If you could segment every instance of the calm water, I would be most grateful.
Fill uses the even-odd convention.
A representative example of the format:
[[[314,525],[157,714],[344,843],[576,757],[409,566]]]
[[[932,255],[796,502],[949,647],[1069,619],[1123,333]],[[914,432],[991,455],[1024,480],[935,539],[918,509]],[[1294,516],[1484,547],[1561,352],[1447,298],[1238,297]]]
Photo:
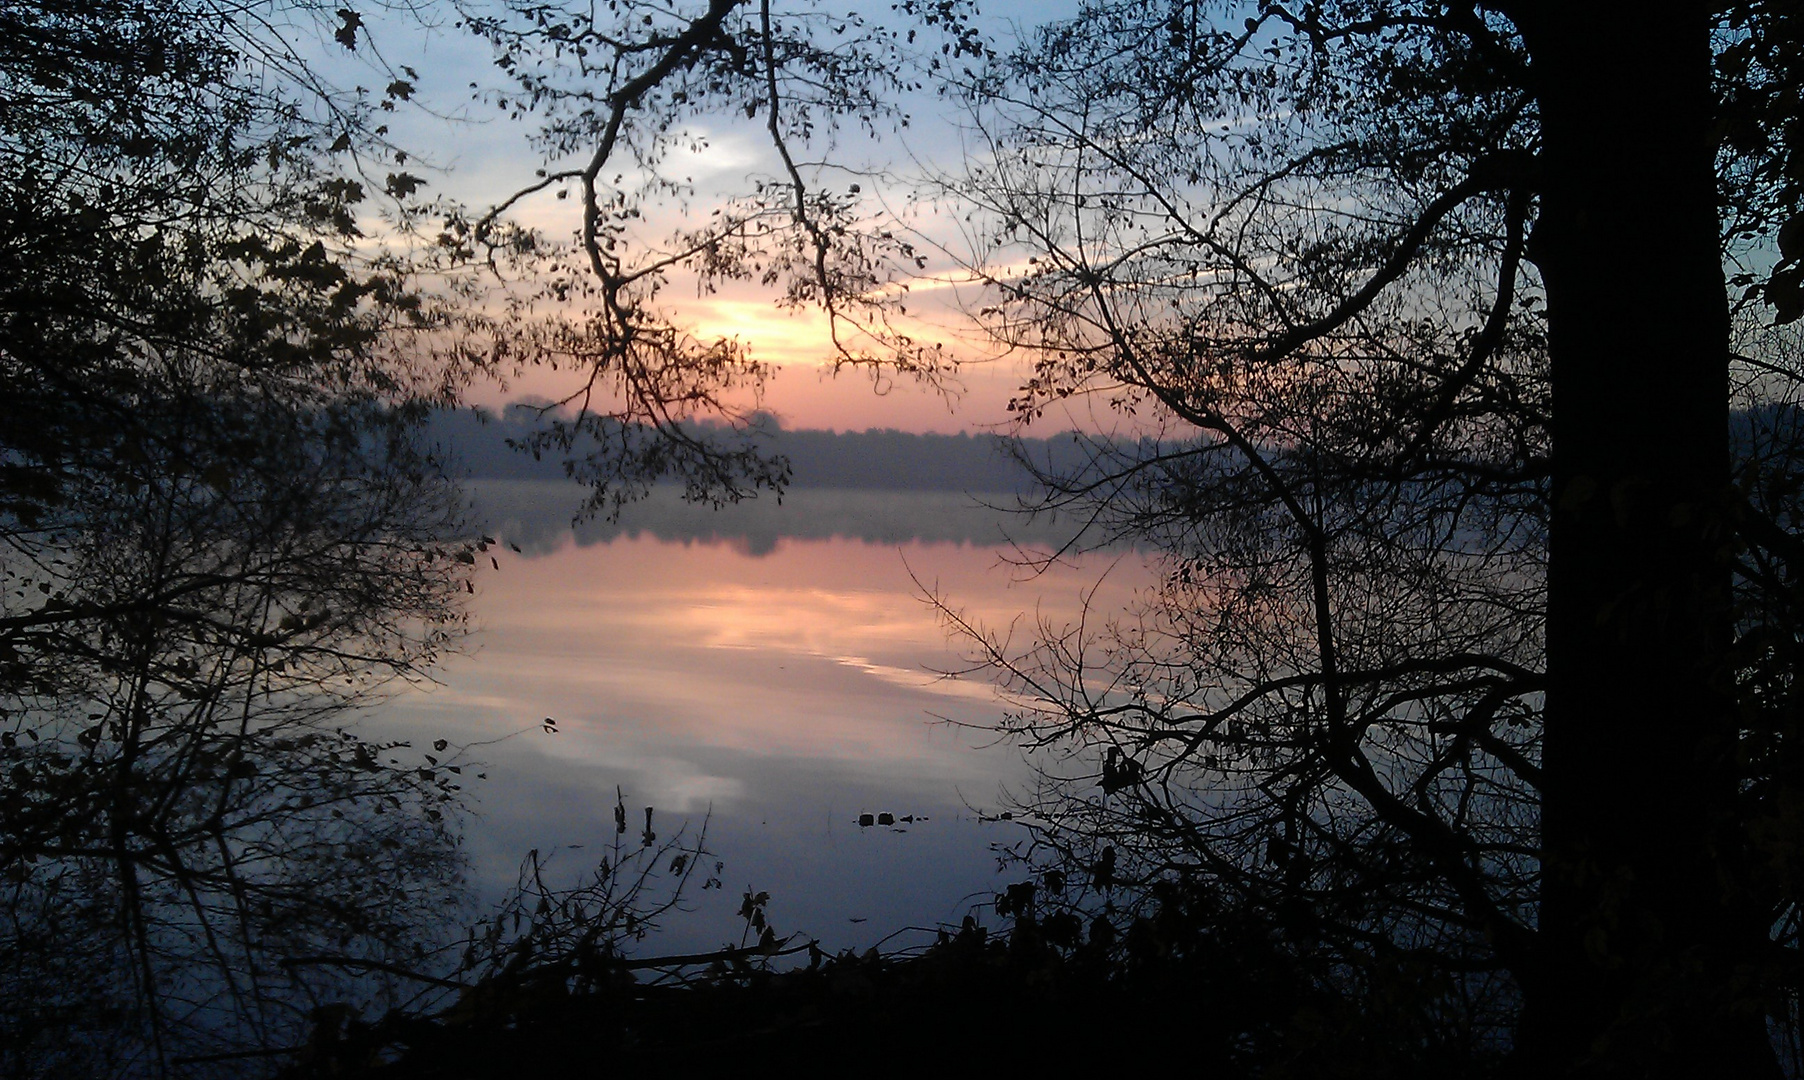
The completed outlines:
[[[922,594],[933,588],[973,621],[1027,634],[1035,617],[1059,624],[1074,621],[1088,592],[1098,610],[1118,611],[1151,577],[1138,553],[1098,553],[1035,576],[1009,564],[1004,534],[1040,546],[1068,535],[1057,523],[1029,524],[974,505],[969,496],[928,493],[805,491],[717,513],[668,501],[634,509],[619,526],[568,527],[575,489],[559,483],[477,484],[476,499],[503,545],[500,569],[479,578],[474,649],[444,666],[440,688],[396,701],[382,723],[400,723],[409,738],[488,744],[473,752],[488,764],[467,838],[480,886],[492,894],[509,881],[527,849],[560,849],[557,866],[574,877],[612,840],[615,785],[624,788],[635,834],[648,804],[660,834],[708,822],[708,845],[725,863],[723,890],[695,896],[695,910],[672,919],[647,950],[666,952],[712,947],[739,936],[733,913],[747,887],[771,892],[770,918],[780,931],[805,930],[833,949],[867,945],[898,927],[957,920],[1000,883],[990,845],[1021,840],[1019,826],[979,819],[1004,807],[1002,790],[1026,776],[1018,751],[984,735],[1005,707],[982,675],[948,679],[933,673],[961,668],[961,649]],[[927,818],[899,828],[858,828],[860,812]]]

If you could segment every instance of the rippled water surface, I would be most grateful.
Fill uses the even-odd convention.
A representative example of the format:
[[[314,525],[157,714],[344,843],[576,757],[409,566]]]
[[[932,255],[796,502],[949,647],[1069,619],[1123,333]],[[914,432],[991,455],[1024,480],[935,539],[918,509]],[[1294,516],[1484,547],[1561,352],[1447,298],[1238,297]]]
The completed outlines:
[[[711,947],[738,936],[732,914],[747,887],[771,892],[771,919],[780,931],[806,930],[831,948],[866,945],[900,926],[955,921],[998,885],[991,845],[1021,840],[1018,825],[978,819],[1005,807],[1002,789],[1025,778],[1019,752],[985,734],[1005,707],[983,675],[946,679],[965,651],[923,595],[934,591],[971,621],[1025,637],[1037,619],[1060,625],[1078,618],[1086,596],[1099,613],[1120,610],[1151,577],[1134,551],[1098,552],[1033,575],[1010,563],[1018,554],[1003,537],[1042,547],[1069,535],[1058,523],[1026,523],[976,505],[970,496],[932,493],[809,491],[717,513],[664,500],[631,510],[621,524],[568,529],[574,489],[550,483],[479,484],[476,499],[502,544],[500,566],[479,578],[474,649],[444,666],[441,687],[395,701],[384,719],[420,736],[489,744],[472,752],[488,762],[468,840],[479,884],[490,893],[502,887],[527,849],[560,850],[556,866],[573,876],[612,840],[615,787],[623,788],[637,828],[648,804],[659,832],[707,824],[708,845],[725,863],[723,890],[695,897],[696,909],[669,921],[656,952]],[[858,814],[884,812],[918,819],[895,828],[859,828]]]

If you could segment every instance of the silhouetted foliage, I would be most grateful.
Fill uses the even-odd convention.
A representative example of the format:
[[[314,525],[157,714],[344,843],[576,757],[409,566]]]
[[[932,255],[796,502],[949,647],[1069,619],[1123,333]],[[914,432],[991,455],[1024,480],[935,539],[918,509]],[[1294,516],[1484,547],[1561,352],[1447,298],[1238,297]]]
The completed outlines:
[[[927,943],[890,952],[823,954],[813,942],[726,949],[709,955],[633,960],[597,958],[580,990],[564,970],[528,996],[466,992],[494,1008],[485,1016],[462,1005],[430,1016],[393,1014],[374,1024],[340,1029],[296,1070],[301,1075],[480,1077],[505,1069],[584,1069],[598,1061],[635,1076],[685,1076],[728,1067],[809,1074],[854,1067],[884,1075],[939,1069],[1100,1071],[1169,1065],[1171,1045],[1144,1033],[1183,1016],[1183,1064],[1207,1075],[1294,1077],[1444,1077],[1480,1075],[1497,1064],[1501,1046],[1469,1044],[1469,1032],[1442,1015],[1449,988],[1422,968],[1400,965],[1352,986],[1330,957],[1302,953],[1281,932],[1195,883],[1163,882],[1149,895],[1147,909],[1118,932],[1108,919],[1082,926],[1066,912],[1040,913],[1029,885],[1014,886],[1004,928],[993,933],[973,915],[960,926],[916,931]]]
[[[1799,624],[1789,612],[1795,534],[1795,341],[1763,324],[1762,299],[1787,323],[1797,195],[1781,131],[1795,124],[1795,27],[1789,6],[1757,3],[1649,17],[1629,5],[1253,4],[1096,5],[1043,31],[970,88],[986,152],[958,188],[989,213],[991,333],[1040,359],[1014,406],[1027,424],[1070,400],[1101,402],[1162,436],[1154,449],[1100,439],[1084,476],[1047,471],[1048,507],[1073,508],[1170,552],[1163,586],[1134,612],[1013,642],[964,627],[1024,707],[1008,729],[1036,752],[1047,784],[1025,796],[1049,863],[1089,887],[1069,902],[1088,911],[1161,881],[1200,881],[1354,974],[1420,964],[1447,980],[1474,1036],[1513,1031],[1521,1068],[1577,1075],[1682,1075],[1707,1067],[1773,1073],[1764,1019],[1788,1016],[1796,989],[1796,888],[1782,883],[1792,831],[1790,686]],[[1757,409],[1731,483],[1730,404]],[[1738,291],[1733,388],[1724,259]]]
[[[899,119],[883,96],[902,85],[897,32],[720,2],[694,13],[637,3],[559,13],[540,5],[456,6],[462,27],[496,46],[502,110],[539,109],[547,154],[592,153],[586,170],[553,175],[481,216],[432,200],[383,118],[413,96],[418,74],[386,64],[358,10],[43,1],[0,11],[0,366],[9,390],[0,418],[0,541],[6,548],[0,647],[6,919],[0,926],[0,1048],[8,1073],[77,1075],[236,1071],[293,1047],[316,1020],[413,999],[457,895],[459,758],[338,731],[343,714],[426,672],[463,630],[458,599],[490,540],[459,542],[461,507],[417,425],[478,373],[573,365],[587,374],[574,417],[522,441],[570,450],[580,434],[600,441],[576,466],[599,507],[634,497],[654,479],[678,478],[692,498],[721,502],[782,481],[785,469],[733,435],[734,395],[765,374],[737,341],[697,341],[656,306],[666,273],[789,281],[789,303],[824,303],[841,332],[842,359],[938,373],[932,353],[891,336],[881,358],[843,337],[892,256],[916,266],[905,242],[845,234],[846,195],[806,189],[814,167],[792,160],[823,115]],[[643,250],[628,230],[649,197],[684,193],[649,171],[685,140],[679,121],[701,108],[761,109],[787,170],[670,247]],[[521,196],[576,180],[584,221],[575,245],[552,243],[503,219]],[[288,37],[310,27],[365,64],[382,91],[334,86]],[[605,870],[589,900],[641,919],[637,892],[610,901]],[[548,945],[503,935],[486,946],[514,960]],[[936,5],[925,21],[957,30],[960,5]],[[640,193],[603,170],[649,178]]]
[[[1509,1031],[1522,1069],[1595,1075],[1774,1072],[1765,1025],[1797,1007],[1797,360],[1787,331],[1803,309],[1795,11],[1777,0],[1650,14],[1627,2],[1094,4],[1002,59],[974,36],[964,3],[901,4],[944,42],[923,70],[910,67],[913,32],[819,9],[711,3],[457,6],[461,25],[495,47],[502,113],[539,115],[546,173],[484,214],[428,203],[378,116],[414,93],[405,68],[376,96],[323,86],[266,23],[217,6],[44,2],[0,13],[0,542],[7,546],[0,651],[5,1066],[21,1074],[230,1069],[236,1054],[292,1050],[304,1029],[355,1054],[394,1043],[327,999],[468,991],[479,1040],[566,1036],[611,994],[645,1007],[617,1035],[759,986],[769,1007],[806,1014],[865,978],[943,1020],[945,987],[1038,986],[1027,1013],[1091,1008],[1130,1021],[1171,996],[1209,1015],[1212,1061],[1382,1075],[1487,1065]],[[1170,551],[1169,576],[1140,612],[1105,629],[1052,627],[1024,650],[967,627],[1025,706],[1010,730],[1046,754],[1048,787],[1029,798],[1047,872],[998,899],[1015,926],[1005,946],[968,927],[912,966],[845,958],[779,979],[752,960],[783,949],[747,895],[749,944],[665,1014],[618,977],[640,899],[616,861],[575,894],[546,888],[533,862],[510,911],[533,922],[475,940],[456,978],[429,972],[461,765],[336,732],[331,718],[426,666],[458,633],[457,593],[487,542],[456,543],[456,507],[412,424],[473,372],[568,366],[583,376],[525,448],[569,454],[596,510],[614,510],[664,477],[716,504],[788,482],[787,466],[756,449],[746,400],[770,370],[734,338],[698,339],[659,306],[671,280],[757,281],[827,313],[839,362],[939,379],[946,359],[891,323],[924,251],[862,218],[861,190],[797,156],[848,128],[901,126],[895,98],[949,72],[966,61],[984,155],[956,188],[990,217],[989,329],[1039,362],[1013,406],[1026,423],[1071,400],[1102,400],[1131,420],[1128,439],[1098,438],[1081,474],[1048,471],[1049,500]],[[649,242],[637,230],[652,206],[695,194],[663,173],[691,118],[726,108],[762,120],[780,166],[686,233]],[[569,245],[508,223],[521,198],[574,192],[582,223]],[[372,56],[361,14],[304,8],[342,48]],[[643,848],[685,881],[702,850],[656,848],[648,820]],[[1748,410],[1731,458],[1730,404]],[[549,1028],[520,1020],[556,1000]]]
[[[364,180],[333,167],[333,142],[350,130],[367,165],[387,156],[358,102],[321,97],[322,116],[307,115],[280,77],[283,49],[212,5],[47,4],[8,7],[0,21],[0,369],[8,388],[0,419],[0,758],[6,778],[0,799],[0,1067],[10,1075],[138,1075],[190,1070],[182,1059],[288,1044],[321,998],[380,996],[382,986],[292,975],[278,966],[283,955],[326,948],[369,957],[412,956],[454,910],[461,859],[453,830],[460,766],[439,746],[440,759],[337,729],[346,711],[423,672],[458,636],[474,547],[457,544],[461,505],[413,433],[421,401],[441,400],[458,377],[421,337],[452,322],[451,297],[423,294],[407,261],[360,236]],[[413,210],[397,193],[389,224],[402,225]]]
[[[674,279],[691,279],[704,294],[732,281],[778,288],[782,307],[820,309],[828,322],[834,367],[859,367],[881,383],[901,373],[936,385],[953,367],[937,343],[916,340],[892,321],[928,256],[899,231],[867,222],[861,183],[840,181],[848,163],[822,161],[846,129],[874,138],[908,123],[897,99],[941,67],[941,57],[913,44],[919,29],[942,39],[942,53],[955,59],[981,57],[986,47],[970,27],[971,5],[964,1],[895,5],[910,28],[823,6],[730,0],[676,6],[632,0],[607,5],[505,2],[490,7],[463,6],[463,26],[490,43],[505,85],[488,96],[511,119],[537,118],[537,144],[547,163],[538,180],[481,214],[451,215],[439,243],[458,258],[484,261],[516,283],[508,310],[525,317],[496,359],[504,367],[545,366],[574,373],[572,391],[542,410],[544,428],[522,441],[527,450],[569,458],[572,474],[594,488],[587,511],[614,513],[660,479],[683,483],[688,498],[721,504],[786,484],[787,464],[756,444],[756,394],[774,368],[734,336],[698,337],[663,306],[661,295]],[[689,204],[699,196],[692,178],[673,175],[673,157],[708,145],[689,123],[732,115],[762,121],[774,172],[749,176],[746,190],[726,192],[705,216]],[[519,202],[547,191],[576,200],[581,217],[574,243],[560,243],[509,222]],[[684,225],[670,236],[649,235],[643,223],[671,206],[682,206]]]
[[[285,961],[286,966],[379,970],[413,983],[420,991],[407,1005],[372,1019],[348,1010],[321,1011],[311,1037],[286,1054],[295,1075],[483,1075],[504,1065],[542,1064],[548,1045],[569,1059],[643,1048],[669,1035],[640,1029],[641,1020],[670,1007],[685,1014],[695,995],[659,996],[660,1006],[644,1007],[649,992],[768,983],[771,961],[815,948],[777,935],[764,915],[770,894],[745,892],[740,914],[745,928],[740,944],[697,955],[632,955],[636,947],[702,892],[721,888],[721,864],[706,847],[706,823],[692,838],[685,827],[660,842],[647,806],[642,831],[630,832],[624,794],[617,791],[614,842],[599,864],[574,886],[557,886],[552,857],[530,851],[515,886],[496,908],[437,956],[422,956],[410,964],[376,963],[353,956],[298,956]],[[678,1025],[693,1037],[696,1017],[686,1016]]]

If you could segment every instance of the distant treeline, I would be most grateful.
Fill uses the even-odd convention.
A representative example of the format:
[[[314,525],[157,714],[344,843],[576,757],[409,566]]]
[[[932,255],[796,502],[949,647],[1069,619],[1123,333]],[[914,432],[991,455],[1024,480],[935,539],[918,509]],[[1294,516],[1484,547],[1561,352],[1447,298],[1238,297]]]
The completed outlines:
[[[792,466],[792,487],[1022,494],[1034,490],[1031,476],[1015,457],[1023,454],[1046,474],[1077,478],[1087,472],[1098,443],[1085,443],[1072,433],[1014,440],[991,434],[915,434],[885,428],[841,433],[818,430],[784,430],[767,418],[754,441],[764,454],[785,456]],[[524,440],[541,425],[534,410],[515,405],[499,415],[474,408],[440,412],[431,421],[432,436],[450,453],[453,474],[475,480],[554,480],[566,478],[561,457],[548,451],[540,460],[507,444]],[[1735,458],[1743,461],[1804,443],[1804,411],[1792,404],[1769,404],[1753,410],[1734,410],[1729,417]],[[1150,446],[1119,443],[1109,448],[1118,461],[1145,455]]]
[[[683,501],[676,490],[666,488],[623,508],[617,521],[593,516],[573,523],[581,501],[580,490],[564,482],[490,478],[470,480],[468,487],[481,528],[530,557],[555,552],[572,540],[580,547],[643,535],[671,543],[728,543],[746,555],[761,556],[775,551],[784,540],[846,539],[888,546],[909,543],[1011,546],[1050,551],[1077,540],[1084,529],[1077,517],[1049,512],[1030,514],[1013,511],[1011,494],[817,487],[793,490],[781,501],[760,497],[719,508]],[[1080,546],[1089,550],[1104,544],[1105,537],[1097,531],[1084,537]]]
[[[763,454],[784,456],[791,464],[793,487],[967,492],[1025,492],[1032,487],[1031,476],[1008,451],[1009,440],[990,434],[916,434],[885,429],[838,433],[818,430],[784,430],[768,421],[755,441]],[[453,472],[474,479],[560,479],[565,476],[561,458],[548,452],[539,460],[508,445],[526,439],[540,424],[533,410],[515,406],[498,415],[471,409],[441,412],[432,421],[433,436],[451,453]],[[1019,440],[1019,449],[1040,465],[1063,473],[1080,472],[1089,455],[1070,433]]]

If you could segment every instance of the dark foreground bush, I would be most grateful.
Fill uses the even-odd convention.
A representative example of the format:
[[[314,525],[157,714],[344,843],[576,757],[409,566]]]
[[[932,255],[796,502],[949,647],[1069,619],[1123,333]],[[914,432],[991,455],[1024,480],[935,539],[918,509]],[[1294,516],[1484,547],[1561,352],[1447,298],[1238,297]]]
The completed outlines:
[[[767,944],[670,962],[601,955],[556,957],[490,976],[434,1015],[393,1014],[371,1025],[324,1011],[315,1040],[288,1075],[398,1080],[540,1076],[697,1076],[728,1070],[798,1075],[944,1073],[1119,1070],[1176,1060],[1192,1075],[1235,1077],[1462,1077],[1494,1073],[1500,1049],[1453,1019],[1446,990],[1419,976],[1405,960],[1369,964],[1358,972],[1316,960],[1255,920],[1230,918],[1195,891],[1171,887],[1151,910],[1119,930],[1099,919],[1086,928],[1076,914],[1018,911],[1007,933],[990,934],[972,919],[911,954],[823,955],[813,944]]]

